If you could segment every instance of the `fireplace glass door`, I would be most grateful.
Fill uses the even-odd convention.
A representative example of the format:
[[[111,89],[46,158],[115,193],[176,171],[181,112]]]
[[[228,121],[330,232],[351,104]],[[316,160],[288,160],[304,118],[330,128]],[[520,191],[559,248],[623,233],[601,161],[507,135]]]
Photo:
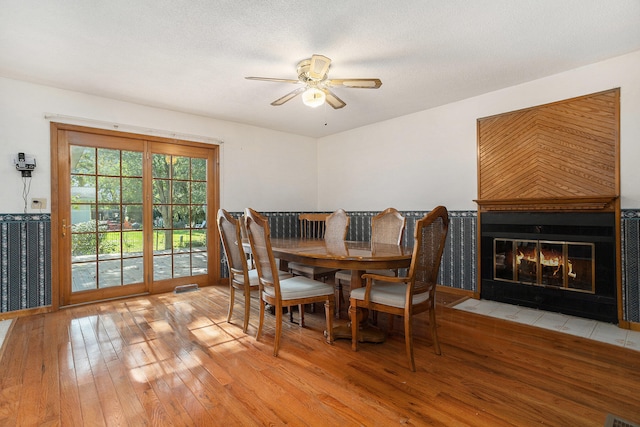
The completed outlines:
[[[556,241],[495,238],[493,242],[494,266],[494,280],[536,285],[591,293],[595,293],[595,247],[594,243]]]

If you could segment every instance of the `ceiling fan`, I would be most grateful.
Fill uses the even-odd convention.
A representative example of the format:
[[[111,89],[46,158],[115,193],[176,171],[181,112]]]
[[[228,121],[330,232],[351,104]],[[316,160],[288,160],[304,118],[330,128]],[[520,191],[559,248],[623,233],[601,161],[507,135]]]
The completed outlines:
[[[296,97],[297,95],[302,94],[303,103],[311,107],[316,107],[322,105],[325,101],[335,109],[343,108],[346,104],[329,89],[335,87],[378,89],[382,84],[381,79],[365,78],[343,79],[328,79],[327,75],[331,62],[330,58],[320,55],[314,54],[311,58],[300,61],[297,65],[297,69],[298,79],[287,79],[256,77],[247,77],[245,79],[285,83],[302,84],[303,86],[296,89],[271,103],[274,106],[279,106]]]

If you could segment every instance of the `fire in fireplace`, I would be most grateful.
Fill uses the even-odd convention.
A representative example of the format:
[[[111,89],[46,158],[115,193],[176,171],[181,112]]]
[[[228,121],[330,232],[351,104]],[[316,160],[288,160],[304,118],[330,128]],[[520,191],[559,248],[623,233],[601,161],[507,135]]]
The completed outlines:
[[[523,240],[495,238],[493,247],[494,261],[494,280],[501,280],[509,282],[530,284],[538,286],[548,286],[563,289],[591,293],[595,293],[595,272],[594,253],[595,245],[591,243],[541,240]]]
[[[481,298],[604,321],[612,323],[617,323],[615,225],[615,214],[611,212],[486,212],[481,214]]]

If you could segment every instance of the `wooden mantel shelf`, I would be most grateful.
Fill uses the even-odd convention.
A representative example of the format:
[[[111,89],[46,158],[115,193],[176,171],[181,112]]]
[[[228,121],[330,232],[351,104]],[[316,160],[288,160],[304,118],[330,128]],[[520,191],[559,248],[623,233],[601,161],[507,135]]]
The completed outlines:
[[[615,202],[619,196],[603,196],[601,197],[575,197],[566,198],[562,197],[556,198],[526,198],[504,199],[484,199],[474,200],[482,211],[495,211],[499,210],[514,211],[556,211],[560,210],[565,211],[610,211],[615,209]]]

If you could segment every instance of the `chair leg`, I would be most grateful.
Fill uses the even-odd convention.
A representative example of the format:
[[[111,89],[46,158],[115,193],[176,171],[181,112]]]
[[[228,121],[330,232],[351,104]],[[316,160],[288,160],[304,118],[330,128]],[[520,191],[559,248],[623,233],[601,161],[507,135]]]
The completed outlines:
[[[359,339],[359,322],[357,312],[357,307],[354,306],[354,302],[352,301],[349,308],[349,314],[351,323],[352,333],[352,350],[357,352],[357,346]]]
[[[303,327],[305,326],[304,317],[304,305],[300,303],[299,308],[300,326]]]
[[[407,354],[411,371],[416,372],[413,350],[412,322],[411,316],[406,315],[404,316],[405,336],[405,341]]]
[[[265,307],[266,303],[262,299],[262,295],[259,295],[260,312],[259,317],[259,324],[258,329],[256,335],[256,340],[258,340],[261,334],[264,321]]]
[[[229,305],[227,322],[230,324],[233,311],[235,299],[235,288],[232,286],[230,286],[229,295]]]
[[[335,304],[333,299],[329,298],[325,303],[326,330],[327,340],[328,344],[333,344],[334,339],[333,328],[333,324],[334,310]]]
[[[276,326],[274,346],[274,356],[277,356],[278,354],[279,349],[281,332],[282,328],[282,307],[279,303],[276,307]]]
[[[340,316],[341,306],[342,300],[343,302],[342,285],[341,280],[336,277],[335,280],[335,299],[336,311],[335,315],[338,320]]]
[[[437,331],[436,318],[435,308],[433,308],[429,310],[429,314],[430,318],[429,320],[431,329],[431,333],[434,347],[435,354],[437,355],[441,355],[441,350],[438,339],[437,335]]]
[[[250,291],[249,289],[245,289],[244,293],[245,299],[244,297],[245,302],[244,317],[243,332],[246,333],[248,328],[250,313]]]

